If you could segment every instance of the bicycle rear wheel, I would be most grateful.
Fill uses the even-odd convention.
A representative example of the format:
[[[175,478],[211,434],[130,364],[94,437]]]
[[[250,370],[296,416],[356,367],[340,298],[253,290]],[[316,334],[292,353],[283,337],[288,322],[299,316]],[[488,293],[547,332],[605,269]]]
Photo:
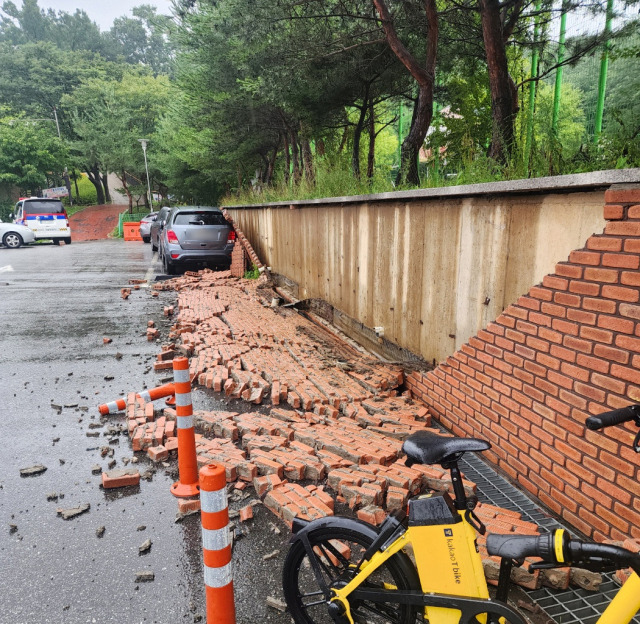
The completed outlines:
[[[352,528],[340,527],[324,527],[309,532],[308,538],[327,585],[344,584],[351,578],[352,571],[348,566],[357,564],[376,535],[375,530],[353,520]],[[291,615],[296,624],[335,624],[328,613],[326,599],[313,572],[307,551],[300,540],[292,545],[283,565],[283,592]],[[352,618],[359,624],[415,624],[418,611],[416,606],[351,600],[350,605]],[[366,588],[396,588],[400,590],[420,590],[420,585],[416,570],[408,557],[403,553],[398,553],[372,574],[361,587]]]

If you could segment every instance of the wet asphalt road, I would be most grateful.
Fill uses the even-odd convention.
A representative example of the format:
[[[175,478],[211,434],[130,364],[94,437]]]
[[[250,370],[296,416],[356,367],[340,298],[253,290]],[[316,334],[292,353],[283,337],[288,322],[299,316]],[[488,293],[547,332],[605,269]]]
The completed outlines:
[[[176,464],[156,467],[139,452],[139,471],[156,470],[150,480],[141,480],[140,487],[102,491],[100,476],[91,473],[96,464],[106,471],[111,457],[101,458],[99,447],[110,446],[118,469],[124,467],[123,459],[133,457],[127,435],[107,435],[107,427],[124,423],[121,416],[111,416],[101,428],[89,428],[100,422],[97,405],[159,383],[162,377],[150,370],[159,345],[145,341],[147,319],[155,319],[164,337],[169,325],[162,315],[163,305],[175,302],[175,293],[162,293],[160,299],[151,298],[146,288],[134,292],[126,302],[119,293],[131,278],[154,278],[161,270],[148,245],[112,240],[60,246],[42,245],[12,250],[0,248],[0,317],[3,323],[0,344],[0,571],[0,624],[162,623],[205,621],[199,515],[175,523],[177,504],[169,489],[176,477]],[[280,597],[280,571],[288,540],[287,528],[262,506],[257,506],[254,520],[245,524],[234,548],[237,623],[246,624],[261,621],[283,624],[291,622],[290,617],[266,606],[266,596]],[[193,397],[195,409],[234,409],[213,395],[195,390]],[[56,509],[73,507],[88,502],[91,510],[71,520],[62,520]],[[40,463],[48,468],[42,475],[21,478],[19,469]],[[136,572],[153,570],[154,582],[135,583]],[[137,550],[147,538],[153,542],[150,552],[141,556]],[[276,550],[279,556],[264,562],[262,557]],[[239,508],[255,497],[252,490],[250,499],[230,505]],[[95,533],[103,525],[106,529],[102,538]],[[104,346],[104,335],[114,340]],[[59,500],[46,500],[54,492]]]

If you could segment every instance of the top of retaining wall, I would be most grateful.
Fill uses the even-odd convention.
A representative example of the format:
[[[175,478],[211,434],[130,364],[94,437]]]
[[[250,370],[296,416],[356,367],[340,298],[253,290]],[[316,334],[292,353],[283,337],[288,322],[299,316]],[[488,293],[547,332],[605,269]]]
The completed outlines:
[[[576,174],[466,185],[398,191],[374,194],[313,199],[254,204],[224,206],[228,209],[248,209],[268,206],[273,207],[283,207],[358,203],[369,202],[449,198],[466,196],[547,193],[575,192],[589,190],[605,189],[613,185],[640,183],[640,168],[619,170],[607,170]]]

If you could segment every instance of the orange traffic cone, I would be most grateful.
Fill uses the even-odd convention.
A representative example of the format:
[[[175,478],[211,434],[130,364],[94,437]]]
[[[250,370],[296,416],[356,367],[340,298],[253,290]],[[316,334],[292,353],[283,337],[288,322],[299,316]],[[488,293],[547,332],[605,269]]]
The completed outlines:
[[[227,501],[225,468],[221,465],[209,464],[200,469],[200,491],[202,534],[203,545],[207,624],[236,624],[231,555],[231,547],[228,525],[229,521]]]
[[[189,363],[186,357],[179,357],[173,359],[174,380],[176,400],[176,423],[178,443],[178,457],[179,481],[173,484],[171,491],[175,496],[184,498],[197,496],[199,492],[197,460],[195,444],[195,436],[193,422],[193,412],[191,396],[191,386],[189,374]]]

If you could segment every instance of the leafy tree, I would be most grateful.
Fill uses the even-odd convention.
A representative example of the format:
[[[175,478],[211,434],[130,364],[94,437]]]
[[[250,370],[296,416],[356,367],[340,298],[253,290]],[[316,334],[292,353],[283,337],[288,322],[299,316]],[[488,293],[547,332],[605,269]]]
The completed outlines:
[[[142,150],[138,140],[142,138],[151,139],[149,159],[153,164],[153,136],[168,97],[168,83],[166,78],[152,76],[140,70],[130,70],[122,75],[121,79],[108,81],[97,79],[91,79],[85,82],[70,95],[63,99],[63,107],[68,111],[76,138],[72,145],[74,153],[80,158],[85,158],[84,168],[97,190],[100,204],[100,182],[104,173],[113,172],[118,176],[129,199],[130,209],[133,204],[133,194],[129,186],[131,175],[145,181],[146,176]]]
[[[61,172],[68,155],[66,147],[58,138],[53,123],[34,121],[24,117],[2,116],[0,120],[0,185],[10,192],[15,187],[23,191],[32,190],[32,192],[47,186],[49,181],[59,181]]]

